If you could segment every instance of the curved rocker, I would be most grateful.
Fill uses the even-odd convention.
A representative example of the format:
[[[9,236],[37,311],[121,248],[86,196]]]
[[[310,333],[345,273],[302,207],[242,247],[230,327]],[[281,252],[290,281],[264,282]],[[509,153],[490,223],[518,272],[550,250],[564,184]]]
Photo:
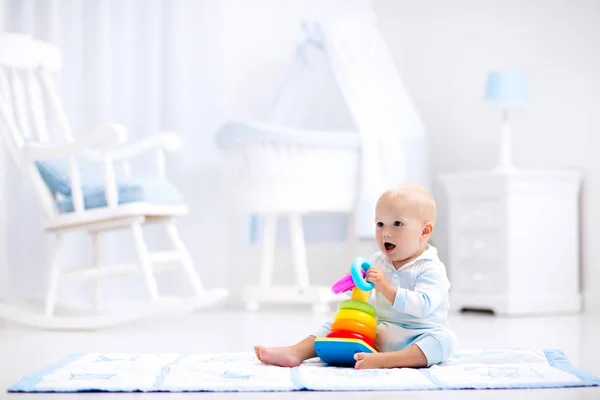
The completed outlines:
[[[80,331],[106,329],[153,317],[157,317],[165,315],[184,314],[208,307],[219,303],[229,296],[225,289],[208,289],[202,297],[162,299],[141,309],[112,313],[92,315],[79,315],[72,311],[62,315],[58,313],[48,316],[32,307],[15,306],[0,303],[0,319],[26,326],[46,330],[69,331]]]

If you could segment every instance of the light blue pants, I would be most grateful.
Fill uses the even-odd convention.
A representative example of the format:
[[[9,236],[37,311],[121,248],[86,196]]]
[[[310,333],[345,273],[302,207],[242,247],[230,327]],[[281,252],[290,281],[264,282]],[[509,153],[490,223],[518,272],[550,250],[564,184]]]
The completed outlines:
[[[381,351],[385,352],[402,350],[414,344],[418,346],[423,352],[427,360],[427,367],[446,361],[452,355],[457,346],[457,338],[454,332],[448,328],[444,327],[435,327],[419,329],[408,329],[391,322],[380,322],[377,328],[376,347]]]

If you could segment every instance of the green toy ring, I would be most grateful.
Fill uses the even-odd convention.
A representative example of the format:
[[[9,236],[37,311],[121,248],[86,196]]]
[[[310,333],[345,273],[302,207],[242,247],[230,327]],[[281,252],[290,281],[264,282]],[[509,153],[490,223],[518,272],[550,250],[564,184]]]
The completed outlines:
[[[364,302],[353,300],[345,300],[340,302],[338,306],[338,310],[347,309],[356,310],[364,312],[376,318],[377,316],[376,310],[371,304]]]

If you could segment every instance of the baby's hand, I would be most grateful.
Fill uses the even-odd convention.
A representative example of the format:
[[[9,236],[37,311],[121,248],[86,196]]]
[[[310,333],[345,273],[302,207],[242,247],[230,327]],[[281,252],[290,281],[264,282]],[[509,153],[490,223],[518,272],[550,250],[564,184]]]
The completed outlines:
[[[366,275],[366,280],[372,283],[377,291],[382,291],[382,289],[389,285],[389,282],[383,271],[377,267],[372,267],[367,270]]]

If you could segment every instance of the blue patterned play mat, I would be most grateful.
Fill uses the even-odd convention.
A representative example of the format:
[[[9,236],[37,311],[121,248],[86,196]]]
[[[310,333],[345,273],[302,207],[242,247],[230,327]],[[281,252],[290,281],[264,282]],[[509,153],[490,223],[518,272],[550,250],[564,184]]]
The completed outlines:
[[[575,369],[561,350],[488,349],[484,350],[462,350],[447,362],[425,369],[355,370],[351,368],[329,367],[318,361],[308,362],[297,368],[281,368],[258,363],[252,353],[222,354],[179,354],[175,353],[155,354],[92,354],[72,355],[23,379],[8,389],[12,392],[68,392],[91,391],[125,392],[140,391],[279,391],[312,390],[346,391],[353,390],[420,390],[542,388],[600,386],[600,379],[583,370]]]

